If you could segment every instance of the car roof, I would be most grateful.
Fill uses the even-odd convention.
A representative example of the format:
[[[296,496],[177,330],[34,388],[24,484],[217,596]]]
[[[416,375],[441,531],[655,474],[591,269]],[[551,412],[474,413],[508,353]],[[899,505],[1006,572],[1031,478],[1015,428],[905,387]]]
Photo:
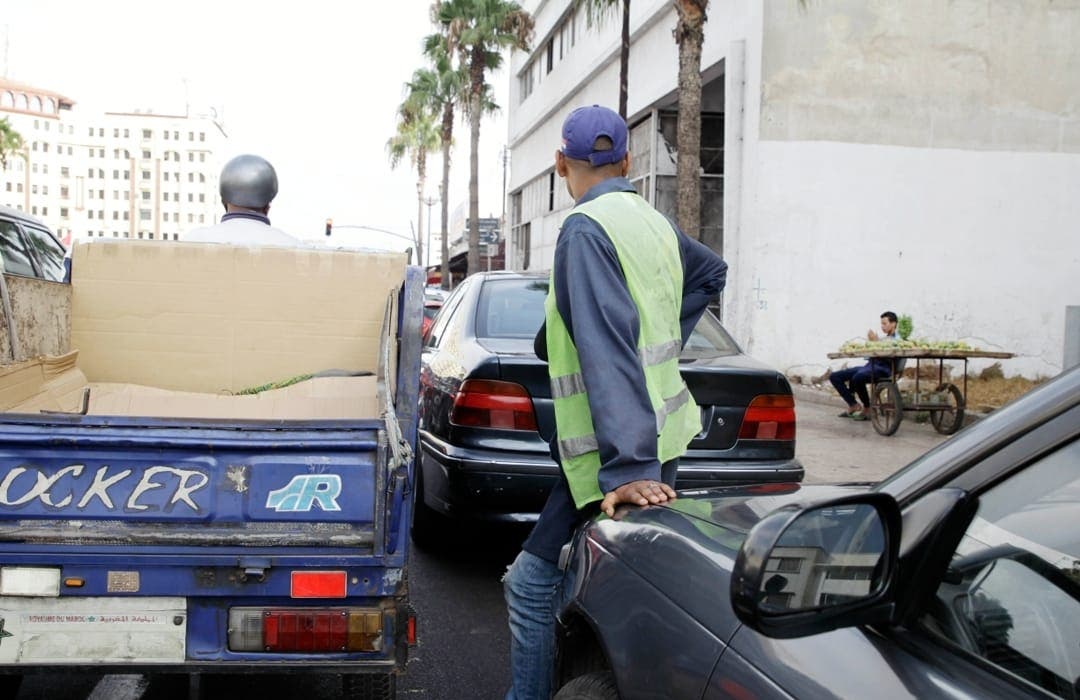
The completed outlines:
[[[10,218],[17,219],[27,223],[31,223],[41,228],[52,230],[42,221],[24,212],[5,205],[0,205],[0,215]]]

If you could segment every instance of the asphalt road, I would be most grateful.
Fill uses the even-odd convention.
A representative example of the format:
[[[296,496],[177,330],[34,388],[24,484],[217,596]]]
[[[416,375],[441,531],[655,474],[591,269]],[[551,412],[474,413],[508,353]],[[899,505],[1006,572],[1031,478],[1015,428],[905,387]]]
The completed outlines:
[[[444,543],[428,551],[413,547],[410,565],[411,600],[418,610],[419,644],[412,651],[407,669],[398,686],[401,699],[432,700],[495,700],[502,698],[509,681],[509,639],[500,578],[517,552],[528,529],[487,527],[447,531]],[[835,416],[843,407],[830,393],[801,388],[797,394],[797,454],[807,471],[807,482],[876,481],[884,478],[945,439],[929,426],[906,418],[894,437],[877,436],[869,422],[855,422]],[[18,696],[19,700],[136,700],[159,700],[187,698],[186,680],[180,677],[60,674],[27,677]],[[335,700],[341,697],[339,681],[332,676],[311,679],[301,676],[249,676],[236,678],[210,677],[202,680],[206,698],[244,697],[299,698],[306,700]]]

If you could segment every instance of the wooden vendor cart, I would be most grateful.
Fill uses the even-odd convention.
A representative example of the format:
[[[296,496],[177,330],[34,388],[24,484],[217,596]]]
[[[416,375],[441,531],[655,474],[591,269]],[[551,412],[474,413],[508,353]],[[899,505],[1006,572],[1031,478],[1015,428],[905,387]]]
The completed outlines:
[[[934,428],[941,434],[952,435],[962,426],[966,405],[968,360],[972,358],[1007,359],[1013,357],[1013,353],[967,349],[888,348],[884,349],[855,349],[849,352],[837,352],[826,355],[831,359],[851,358],[882,359],[891,360],[892,374],[887,380],[875,380],[870,391],[870,416],[873,427],[879,434],[887,436],[895,433],[902,421],[904,411],[927,411]],[[916,363],[914,389],[910,391],[902,391],[898,383],[899,377],[896,367],[898,359],[914,359]],[[938,374],[936,387],[931,392],[920,385],[922,360],[938,361]],[[945,361],[963,361],[962,388],[945,379]]]

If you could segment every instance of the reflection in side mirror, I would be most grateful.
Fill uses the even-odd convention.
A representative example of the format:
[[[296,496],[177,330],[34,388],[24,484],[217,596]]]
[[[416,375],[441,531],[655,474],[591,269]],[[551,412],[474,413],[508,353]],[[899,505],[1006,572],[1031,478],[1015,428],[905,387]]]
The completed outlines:
[[[841,627],[872,623],[890,619],[892,612],[893,581],[896,575],[901,528],[900,510],[894,499],[886,494],[872,492],[846,496],[807,506],[788,505],[764,517],[749,532],[740,549],[732,571],[731,598],[737,617],[751,628],[770,637],[787,638],[816,634]]]
[[[885,538],[881,517],[875,507],[864,503],[819,508],[803,512],[783,531],[769,555],[760,587],[760,609],[765,613],[815,609],[864,599],[878,593],[883,586],[882,563],[885,552]]]

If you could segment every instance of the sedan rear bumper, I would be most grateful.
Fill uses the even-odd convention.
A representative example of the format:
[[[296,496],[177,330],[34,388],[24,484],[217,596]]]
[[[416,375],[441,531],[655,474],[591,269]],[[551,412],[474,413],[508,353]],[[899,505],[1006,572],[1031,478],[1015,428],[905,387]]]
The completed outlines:
[[[420,434],[420,455],[425,505],[439,513],[456,518],[508,522],[535,522],[559,475],[559,467],[546,452],[527,452],[456,447],[429,435]],[[677,489],[690,489],[769,482],[797,482],[803,480],[804,470],[799,460],[723,460],[686,456],[680,460]]]

